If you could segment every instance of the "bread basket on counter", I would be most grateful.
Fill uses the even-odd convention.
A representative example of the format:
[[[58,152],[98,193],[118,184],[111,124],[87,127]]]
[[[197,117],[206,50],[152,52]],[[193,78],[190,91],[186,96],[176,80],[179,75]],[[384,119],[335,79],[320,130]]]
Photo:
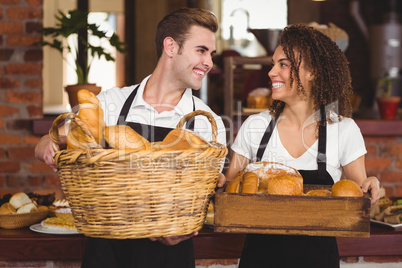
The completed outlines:
[[[227,148],[217,142],[217,128],[216,123],[212,115],[203,111],[195,111],[183,117],[176,127],[181,129],[189,119],[198,115],[206,116],[211,124],[212,128],[212,140],[207,148],[179,150],[174,151],[153,149],[140,151],[136,150],[100,149],[72,150],[56,150],[54,158],[61,181],[62,188],[69,202],[74,218],[75,225],[80,233],[90,237],[95,237],[119,239],[132,238],[164,237],[188,234],[199,230],[203,225],[209,201],[216,186],[217,180],[227,152]],[[65,120],[75,121],[87,133],[79,117],[71,113],[65,113],[56,118],[50,131],[50,136],[55,143],[59,144],[58,125]]]
[[[47,217],[49,211],[46,206],[41,206],[41,209],[38,211],[29,213],[13,214],[4,215],[0,215],[0,227],[6,229],[16,229],[25,227],[40,222]]]

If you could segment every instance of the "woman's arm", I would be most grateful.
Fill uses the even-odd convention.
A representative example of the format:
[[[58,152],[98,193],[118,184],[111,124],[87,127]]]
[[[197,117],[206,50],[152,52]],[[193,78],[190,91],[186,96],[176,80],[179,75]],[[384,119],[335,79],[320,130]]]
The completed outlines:
[[[238,172],[248,165],[250,161],[249,159],[234,152],[233,153],[229,167],[225,174],[227,180],[230,181],[234,179]]]
[[[372,205],[377,203],[380,197],[379,190],[379,180],[375,177],[367,177],[365,166],[365,159],[364,155],[362,156],[343,167],[344,174],[347,179],[355,181],[359,186],[361,186],[364,193],[370,192],[371,202]]]

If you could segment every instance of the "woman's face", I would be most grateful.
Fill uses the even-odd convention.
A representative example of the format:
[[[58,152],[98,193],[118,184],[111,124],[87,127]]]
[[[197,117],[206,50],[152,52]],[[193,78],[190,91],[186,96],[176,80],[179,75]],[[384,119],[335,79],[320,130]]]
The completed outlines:
[[[272,97],[273,99],[282,101],[286,103],[291,103],[294,101],[301,99],[297,92],[297,84],[296,79],[294,74],[293,77],[293,83],[291,87],[291,78],[290,73],[291,67],[291,63],[284,52],[282,46],[278,46],[274,53],[272,58],[273,64],[272,68],[268,74],[272,82]],[[307,71],[304,67],[303,60],[299,68],[299,76],[301,81],[308,98],[311,91],[311,85],[312,77],[311,72]],[[295,51],[295,58],[298,58],[298,53],[299,52]]]

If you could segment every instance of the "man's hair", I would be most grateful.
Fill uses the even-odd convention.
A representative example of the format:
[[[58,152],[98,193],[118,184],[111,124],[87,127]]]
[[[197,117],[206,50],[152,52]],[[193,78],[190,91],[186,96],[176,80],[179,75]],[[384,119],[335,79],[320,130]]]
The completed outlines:
[[[314,79],[311,91],[311,96],[315,111],[319,110],[322,106],[326,106],[327,118],[330,110],[335,111],[339,116],[352,117],[352,108],[350,102],[349,95],[353,92],[351,82],[351,77],[347,59],[344,54],[336,44],[327,36],[314,28],[300,24],[296,24],[285,28],[280,37],[280,44],[283,48],[284,52],[291,64],[290,74],[291,78],[291,84],[296,83],[297,87],[297,91],[300,96],[306,97],[306,93],[301,83],[299,75],[300,64],[303,61],[305,69],[309,71],[314,75]],[[278,116],[282,111],[285,105],[282,101],[275,100],[270,110],[274,116]]]
[[[190,27],[194,25],[204,27],[210,30],[215,34],[218,29],[218,21],[215,15],[210,11],[202,9],[196,8],[181,8],[165,16],[159,23],[156,32],[155,41],[158,60],[161,57],[163,49],[163,42],[166,37],[172,37],[178,44],[180,48],[184,45],[183,44],[187,37]]]

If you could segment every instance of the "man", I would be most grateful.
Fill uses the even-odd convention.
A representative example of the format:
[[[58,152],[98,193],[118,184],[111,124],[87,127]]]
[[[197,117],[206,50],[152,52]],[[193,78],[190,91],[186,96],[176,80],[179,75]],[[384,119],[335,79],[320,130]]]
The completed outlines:
[[[209,11],[198,9],[183,8],[175,11],[163,18],[158,25],[155,39],[158,58],[158,63],[152,74],[144,79],[140,84],[122,88],[115,88],[102,92],[97,96],[103,107],[106,125],[127,124],[151,142],[162,140],[170,130],[174,129],[179,121],[184,115],[196,110],[203,110],[211,113],[217,122],[218,130],[218,142],[226,145],[225,130],[222,120],[205,104],[199,99],[193,96],[191,89],[200,89],[201,81],[213,66],[212,57],[215,52],[215,35],[218,25],[215,15]],[[159,267],[195,267],[192,238],[196,233],[183,236],[145,239],[130,239],[116,240],[110,239],[88,238],[87,245],[82,267],[142,267],[146,268]],[[52,142],[47,134],[39,142],[35,150],[36,157],[54,168]],[[212,140],[211,126],[205,117],[197,116],[194,121],[186,123],[186,128],[192,130],[207,140]],[[225,180],[222,174],[217,186],[223,186]],[[61,127],[59,131],[65,135],[65,127]]]

